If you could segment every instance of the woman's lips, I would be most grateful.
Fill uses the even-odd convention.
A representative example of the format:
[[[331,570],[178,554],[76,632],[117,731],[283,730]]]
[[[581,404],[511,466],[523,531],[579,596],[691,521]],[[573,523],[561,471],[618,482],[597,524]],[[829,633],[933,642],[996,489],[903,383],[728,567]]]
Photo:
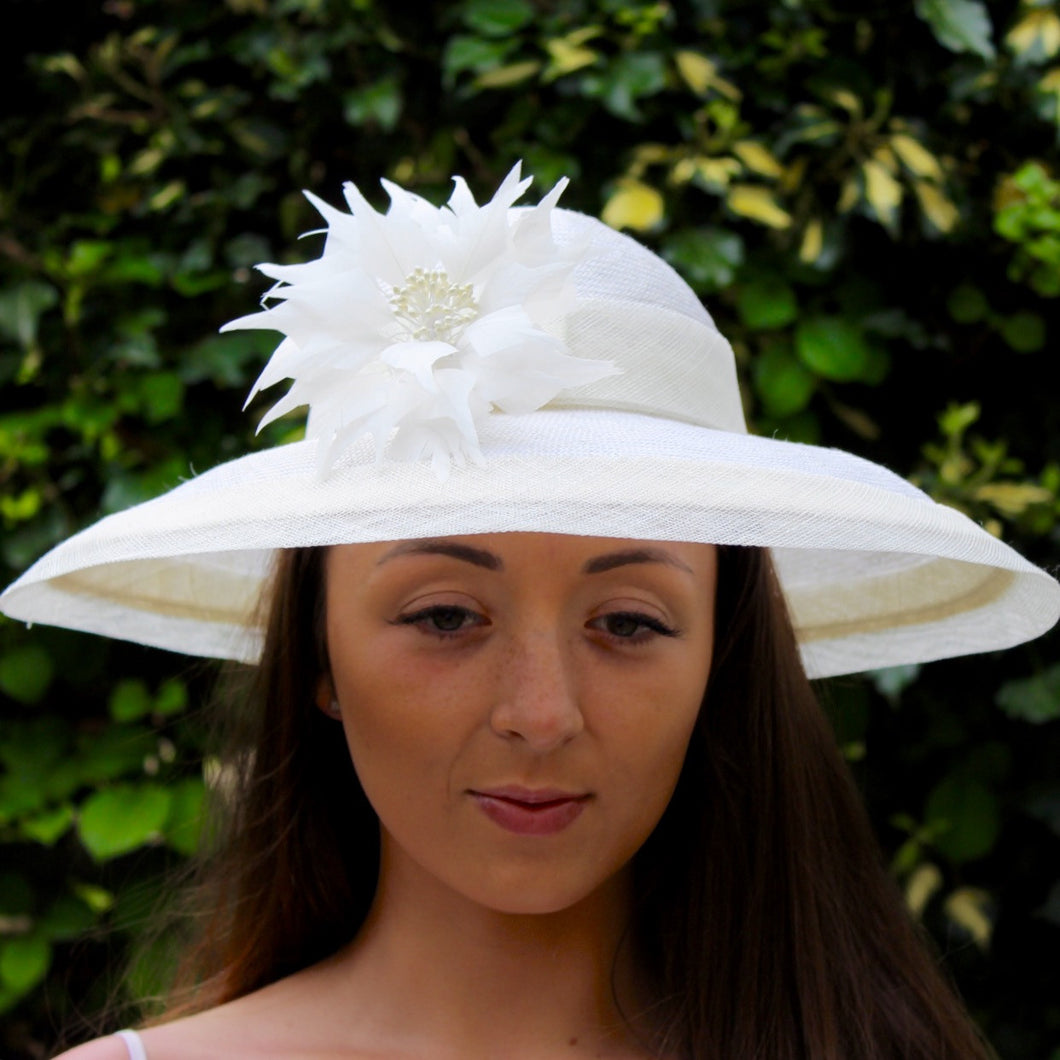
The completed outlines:
[[[508,831],[522,835],[551,835],[564,830],[580,815],[590,796],[550,789],[507,788],[469,791],[477,805],[492,821]]]

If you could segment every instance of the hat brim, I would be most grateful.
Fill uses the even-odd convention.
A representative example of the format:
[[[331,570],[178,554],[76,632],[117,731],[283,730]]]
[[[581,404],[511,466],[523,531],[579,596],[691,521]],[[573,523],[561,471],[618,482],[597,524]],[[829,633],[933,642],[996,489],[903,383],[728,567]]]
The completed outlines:
[[[0,608],[12,618],[73,628],[172,650],[253,662],[261,652],[258,602],[276,549],[427,537],[520,531],[758,546],[772,548],[810,677],[819,677],[1008,647],[1041,634],[1060,618],[1060,585],[956,510],[935,503],[909,483],[878,465],[846,453],[612,410],[546,409],[523,416],[492,415],[480,434],[484,464],[454,468],[444,484],[425,464],[377,462],[367,439],[324,476],[319,475],[314,442],[301,442],[242,457],[185,482],[163,496],[102,520],[50,551],[0,597]]]

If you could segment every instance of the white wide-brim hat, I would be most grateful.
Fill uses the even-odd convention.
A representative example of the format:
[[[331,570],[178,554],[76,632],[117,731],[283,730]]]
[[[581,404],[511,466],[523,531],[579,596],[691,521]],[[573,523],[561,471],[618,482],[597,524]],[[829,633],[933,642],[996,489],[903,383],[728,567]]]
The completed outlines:
[[[773,554],[809,675],[819,677],[1008,647],[1043,633],[1060,618],[1060,584],[977,525],[880,466],[841,451],[747,435],[730,347],[690,288],[656,255],[593,218],[554,207],[561,185],[534,209],[511,207],[523,187],[515,169],[490,203],[478,208],[460,181],[447,207],[437,208],[390,185],[391,211],[380,216],[348,185],[352,216],[318,204],[330,224],[323,256],[307,265],[262,268],[281,283],[271,294],[280,304],[228,326],[274,328],[287,334],[258,384],[296,380],[274,411],[310,404],[307,440],[242,457],[188,480],[163,496],[102,520],[53,549],[2,594],[0,608],[13,618],[74,628],[197,655],[254,661],[262,649],[259,600],[278,548],[516,531],[769,547]]]

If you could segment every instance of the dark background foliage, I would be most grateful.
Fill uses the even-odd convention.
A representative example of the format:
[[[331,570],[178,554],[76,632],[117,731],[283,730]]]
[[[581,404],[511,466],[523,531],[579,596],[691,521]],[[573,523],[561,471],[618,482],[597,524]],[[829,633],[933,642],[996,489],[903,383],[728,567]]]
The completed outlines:
[[[702,295],[736,349],[753,429],[852,449],[895,468],[1047,566],[1056,564],[1060,477],[1060,408],[1050,367],[1060,280],[1060,19],[1049,2],[776,0],[751,5],[717,0],[470,0],[385,6],[375,0],[109,0],[87,4],[9,0],[3,41],[0,185],[0,558],[8,579],[69,532],[247,449],[298,435],[295,420],[252,434],[265,403],[239,409],[270,348],[267,335],[216,333],[219,323],[251,310],[265,287],[253,264],[313,256],[319,243],[295,238],[318,223],[299,188],[339,203],[342,180],[353,180],[380,206],[383,175],[441,202],[456,171],[485,196],[519,157],[543,190],[564,173],[574,179],[562,202],[628,229],[669,258]],[[193,851],[204,773],[200,711],[214,677],[209,666],[177,656],[4,621],[0,629],[0,1053],[11,1060],[44,1056],[60,1034],[102,1008],[157,993],[168,947],[157,939],[129,970],[127,959],[151,918],[160,875]],[[836,681],[822,690],[895,872],[984,1028],[1005,1060],[1060,1057],[1060,671],[1055,634],[1017,651]]]

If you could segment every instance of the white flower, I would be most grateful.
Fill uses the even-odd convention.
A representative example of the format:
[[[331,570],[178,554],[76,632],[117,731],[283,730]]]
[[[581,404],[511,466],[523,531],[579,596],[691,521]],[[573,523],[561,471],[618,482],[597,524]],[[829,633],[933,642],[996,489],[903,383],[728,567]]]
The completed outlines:
[[[310,406],[306,437],[318,439],[322,474],[355,439],[371,434],[378,455],[400,460],[429,459],[439,477],[447,475],[452,461],[481,460],[476,426],[492,411],[519,414],[539,409],[563,391],[618,373],[610,362],[574,357],[561,339],[538,326],[546,306],[552,319],[573,297],[567,280],[585,251],[580,247],[558,247],[553,239],[549,214],[567,183],[562,179],[535,208],[510,209],[532,181],[521,181],[517,163],[488,204],[479,207],[460,177],[446,206],[439,207],[384,180],[391,204],[385,216],[375,211],[351,182],[344,186],[348,215],[305,193],[329,224],[321,258],[291,267],[264,263],[259,270],[279,282],[265,297],[277,304],[226,324],[223,329],[272,329],[285,335],[249,395],[289,377],[294,384],[261,421],[260,427],[299,406]]]

